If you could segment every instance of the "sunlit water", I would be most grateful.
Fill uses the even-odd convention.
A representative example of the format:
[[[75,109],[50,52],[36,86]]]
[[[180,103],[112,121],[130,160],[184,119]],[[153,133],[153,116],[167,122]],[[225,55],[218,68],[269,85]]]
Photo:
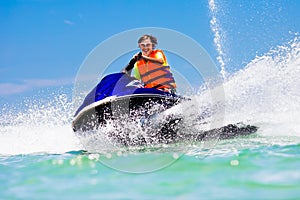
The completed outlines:
[[[260,127],[258,133],[249,136],[226,140],[203,143],[199,142],[151,147],[120,149],[101,140],[101,134],[105,133],[105,129],[102,130],[97,148],[99,152],[88,153],[84,151],[87,147],[83,140],[74,134],[71,127],[71,123],[74,112],[70,97],[64,93],[60,93],[49,99],[33,98],[26,99],[22,104],[12,105],[8,103],[1,108],[0,131],[0,195],[1,199],[12,199],[17,198],[35,199],[72,198],[82,199],[123,198],[163,198],[167,197],[188,198],[196,197],[205,198],[274,198],[278,199],[287,198],[296,198],[300,196],[300,56],[300,45],[299,38],[295,38],[291,43],[276,48],[265,55],[255,58],[243,69],[228,77],[222,86],[225,92],[224,106],[225,110],[222,120],[223,125],[242,122]],[[204,128],[209,128],[203,122],[212,120],[214,116],[208,115],[195,124],[196,116],[217,106],[208,100],[211,92],[203,87],[198,95],[191,96],[192,103],[199,105],[198,110],[193,109],[185,111],[185,132],[195,131]],[[134,170],[142,169],[147,173],[133,174]],[[135,133],[139,130],[134,126],[126,128]],[[147,169],[149,162],[156,168]]]

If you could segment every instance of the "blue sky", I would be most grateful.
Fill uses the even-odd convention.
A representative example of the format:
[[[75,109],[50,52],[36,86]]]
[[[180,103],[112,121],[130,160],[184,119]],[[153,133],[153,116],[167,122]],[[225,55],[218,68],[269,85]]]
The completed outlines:
[[[146,27],[158,27],[172,29],[187,35],[202,45],[218,65],[216,58],[218,53],[214,44],[214,34],[210,26],[212,14],[209,9],[208,1],[202,0],[191,0],[187,1],[177,0],[153,0],[149,1],[123,0],[114,1],[108,0],[18,0],[0,0],[0,96],[6,98],[12,95],[26,94],[37,88],[65,85],[71,85],[81,64],[85,58],[97,45],[111,36],[130,29]],[[257,55],[265,53],[270,49],[290,41],[300,30],[300,1],[294,0],[281,0],[255,1],[237,0],[227,1],[215,0],[217,10],[215,14],[222,37],[221,44],[224,52],[225,70],[231,73],[243,67]]]

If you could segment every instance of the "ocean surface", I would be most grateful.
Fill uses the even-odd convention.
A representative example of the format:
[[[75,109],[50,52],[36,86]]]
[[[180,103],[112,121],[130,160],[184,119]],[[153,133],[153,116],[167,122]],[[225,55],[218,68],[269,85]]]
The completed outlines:
[[[74,110],[69,92],[60,91],[44,99],[36,95],[16,103],[8,102],[1,107],[0,130],[0,199],[163,199],[167,198],[184,199],[300,199],[300,40],[296,37],[287,44],[275,48],[264,55],[255,58],[242,69],[227,77],[222,84],[215,87],[216,91],[222,87],[225,95],[224,99],[211,101],[211,89],[203,86],[198,93],[191,96],[191,103],[185,111],[185,127],[181,133],[195,133],[211,127],[214,119],[220,121],[213,126],[241,123],[259,126],[257,133],[233,139],[183,143],[145,147],[121,148],[109,144],[100,138],[105,134],[105,128],[95,139],[97,143],[90,142],[91,138],[80,138],[72,132],[71,123]],[[139,131],[135,126],[127,126],[130,132],[135,133]],[[201,115],[208,111],[213,111],[211,115]],[[220,113],[215,110],[224,110]],[[176,114],[176,110],[170,112]]]

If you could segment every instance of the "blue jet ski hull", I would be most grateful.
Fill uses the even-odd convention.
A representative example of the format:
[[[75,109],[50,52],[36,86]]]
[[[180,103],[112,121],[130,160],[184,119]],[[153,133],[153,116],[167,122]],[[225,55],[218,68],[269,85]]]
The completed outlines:
[[[82,111],[77,114],[73,122],[73,131],[86,131],[98,129],[101,125],[106,123],[107,120],[114,120],[124,118],[124,116],[129,117],[143,117],[143,114],[147,114],[147,109],[149,109],[154,105],[161,105],[159,112],[169,108],[178,103],[181,100],[178,98],[169,97],[155,94],[135,94],[131,95],[118,97],[111,97],[101,101],[96,102],[88,106],[83,108]]]
[[[75,132],[80,131],[86,131],[98,129],[100,125],[111,119],[121,119],[124,115],[131,117],[144,114],[155,105],[160,105],[160,109],[156,110],[159,112],[169,108],[180,102],[183,98],[173,94],[156,89],[150,88],[144,88],[136,84],[137,80],[123,73],[114,73],[116,74],[111,74],[103,78],[99,84],[87,95],[84,101],[75,114],[73,122],[73,129]]]

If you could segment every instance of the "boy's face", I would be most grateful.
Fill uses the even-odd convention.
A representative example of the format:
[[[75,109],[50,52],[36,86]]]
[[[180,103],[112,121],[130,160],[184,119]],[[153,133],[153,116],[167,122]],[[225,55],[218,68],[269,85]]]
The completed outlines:
[[[142,50],[142,54],[146,56],[149,56],[152,51],[153,47],[152,43],[150,39],[151,38],[148,38],[144,40],[140,43],[139,44],[140,49]]]

